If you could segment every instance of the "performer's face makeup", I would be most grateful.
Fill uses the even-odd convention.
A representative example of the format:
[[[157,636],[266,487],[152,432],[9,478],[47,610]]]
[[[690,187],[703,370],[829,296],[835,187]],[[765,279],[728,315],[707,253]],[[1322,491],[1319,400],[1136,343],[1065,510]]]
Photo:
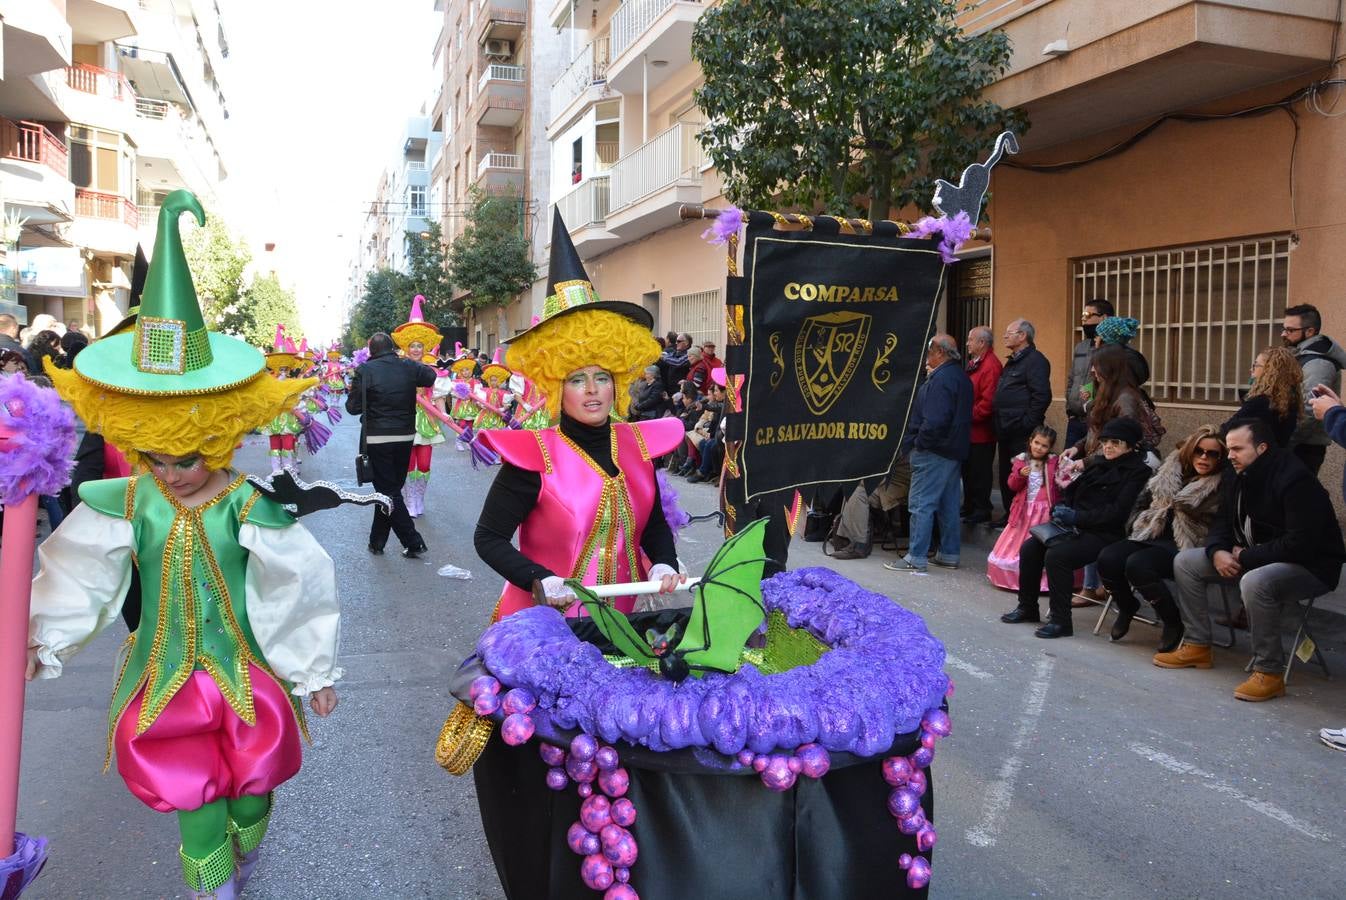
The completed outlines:
[[[199,455],[176,456],[170,454],[142,453],[153,475],[179,498],[190,496],[200,490],[210,478],[211,472]]]
[[[571,373],[567,377],[563,388],[562,409],[570,417],[586,425],[600,425],[608,420],[614,397],[614,385],[612,377],[607,371],[597,366],[589,366]]]
[[[408,345],[406,354],[409,359],[419,362],[422,358],[424,354],[424,347],[422,343],[418,342],[413,342]]]

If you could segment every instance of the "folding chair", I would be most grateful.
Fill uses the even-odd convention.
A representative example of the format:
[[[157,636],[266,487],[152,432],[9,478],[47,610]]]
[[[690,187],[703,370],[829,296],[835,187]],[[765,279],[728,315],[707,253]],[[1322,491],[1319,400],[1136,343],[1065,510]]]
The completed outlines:
[[[1297,658],[1297,652],[1301,645],[1302,641],[1306,639],[1311,642],[1313,648],[1309,662],[1315,662],[1322,668],[1324,677],[1330,680],[1331,674],[1325,658],[1308,628],[1308,616],[1313,607],[1317,597],[1311,597],[1300,603],[1300,615],[1297,630],[1289,651],[1283,675],[1285,683],[1289,683],[1291,670]],[[1245,671],[1251,671],[1255,657],[1250,659],[1245,667]]]
[[[1116,605],[1113,596],[1109,593],[1094,627],[1092,634],[1098,635],[1109,612],[1115,609]],[[1149,625],[1157,627],[1162,624],[1155,618],[1150,618],[1137,613],[1134,617],[1134,621],[1144,622]]]

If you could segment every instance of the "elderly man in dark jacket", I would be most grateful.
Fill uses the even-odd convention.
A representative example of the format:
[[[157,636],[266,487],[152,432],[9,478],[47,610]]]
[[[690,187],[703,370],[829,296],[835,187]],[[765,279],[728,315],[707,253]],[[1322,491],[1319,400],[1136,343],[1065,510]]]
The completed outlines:
[[[376,505],[368,545],[371,553],[382,554],[391,528],[403,546],[402,556],[416,559],[427,551],[426,545],[411,519],[402,497],[415,431],[416,389],[434,385],[436,372],[428,366],[398,356],[392,339],[387,333],[377,333],[369,340],[370,358],[355,371],[346,400],[346,412],[361,416],[362,429],[373,474],[373,485],[376,491],[389,497],[393,503],[391,515],[384,513],[381,506]]]
[[[924,572],[934,523],[938,521],[940,538],[938,550],[933,559],[936,565],[947,568],[957,568],[960,552],[960,528],[959,509],[962,463],[968,456],[973,402],[972,383],[961,365],[957,342],[949,334],[938,334],[929,342],[926,359],[927,379],[917,392],[901,449],[910,461],[911,479],[908,500],[911,520],[908,553],[902,559],[884,566],[890,570]]]
[[[1162,668],[1211,668],[1211,625],[1205,585],[1222,582],[1237,585],[1248,613],[1254,656],[1251,676],[1235,689],[1234,697],[1248,701],[1268,700],[1284,694],[1285,651],[1280,634],[1283,607],[1330,592],[1338,585],[1346,551],[1330,497],[1310,469],[1291,452],[1276,447],[1270,424],[1260,419],[1235,420],[1226,436],[1227,450],[1232,469],[1223,488],[1221,511],[1211,526],[1206,547],[1180,552],[1173,563],[1185,629],[1184,641],[1174,652],[1157,654],[1152,662]]]
[[[1004,336],[1004,346],[1011,352],[1003,367],[993,401],[993,419],[998,445],[998,475],[1003,509],[1008,514],[1014,495],[1007,482],[1013,457],[1026,449],[1032,430],[1044,422],[1046,411],[1051,402],[1050,361],[1034,346],[1035,330],[1031,322],[1019,319],[1010,323]]]

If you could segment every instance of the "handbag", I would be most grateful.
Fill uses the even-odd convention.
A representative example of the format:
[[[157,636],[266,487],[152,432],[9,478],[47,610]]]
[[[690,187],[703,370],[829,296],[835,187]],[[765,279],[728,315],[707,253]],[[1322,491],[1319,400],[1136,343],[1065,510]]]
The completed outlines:
[[[1028,532],[1046,548],[1050,548],[1055,545],[1074,537],[1080,533],[1073,527],[1064,527],[1052,521],[1048,521],[1031,527]]]
[[[374,477],[368,453],[366,436],[365,417],[367,413],[367,398],[366,379],[361,377],[361,428],[359,442],[358,453],[355,459],[355,469],[357,485],[372,484]]]

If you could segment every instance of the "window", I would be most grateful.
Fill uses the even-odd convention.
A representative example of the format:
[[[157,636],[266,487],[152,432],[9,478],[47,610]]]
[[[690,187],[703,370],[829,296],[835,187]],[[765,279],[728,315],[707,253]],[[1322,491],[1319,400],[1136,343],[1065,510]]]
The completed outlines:
[[[426,190],[424,186],[410,185],[407,189],[407,197],[408,215],[416,217],[424,217],[426,214]]]
[[[671,330],[681,333],[686,332],[692,337],[692,346],[699,346],[703,341],[721,342],[721,325],[725,319],[725,307],[718,289],[688,294],[671,296]]]
[[[134,181],[132,174],[133,160],[130,147],[120,133],[71,124],[70,129],[70,181],[78,187],[105,193],[129,197]]]
[[[1069,313],[1073,328],[1078,328],[1079,312],[1090,298],[1103,297],[1114,303],[1117,315],[1134,317],[1141,323],[1135,346],[1145,354],[1153,372],[1147,389],[1157,401],[1209,404],[1237,404],[1239,389],[1245,386],[1250,362],[1261,349],[1279,344],[1279,329],[1288,299],[1290,236],[1284,235],[1226,243],[1192,246],[1142,253],[1077,260],[1073,263],[1073,302]]]

